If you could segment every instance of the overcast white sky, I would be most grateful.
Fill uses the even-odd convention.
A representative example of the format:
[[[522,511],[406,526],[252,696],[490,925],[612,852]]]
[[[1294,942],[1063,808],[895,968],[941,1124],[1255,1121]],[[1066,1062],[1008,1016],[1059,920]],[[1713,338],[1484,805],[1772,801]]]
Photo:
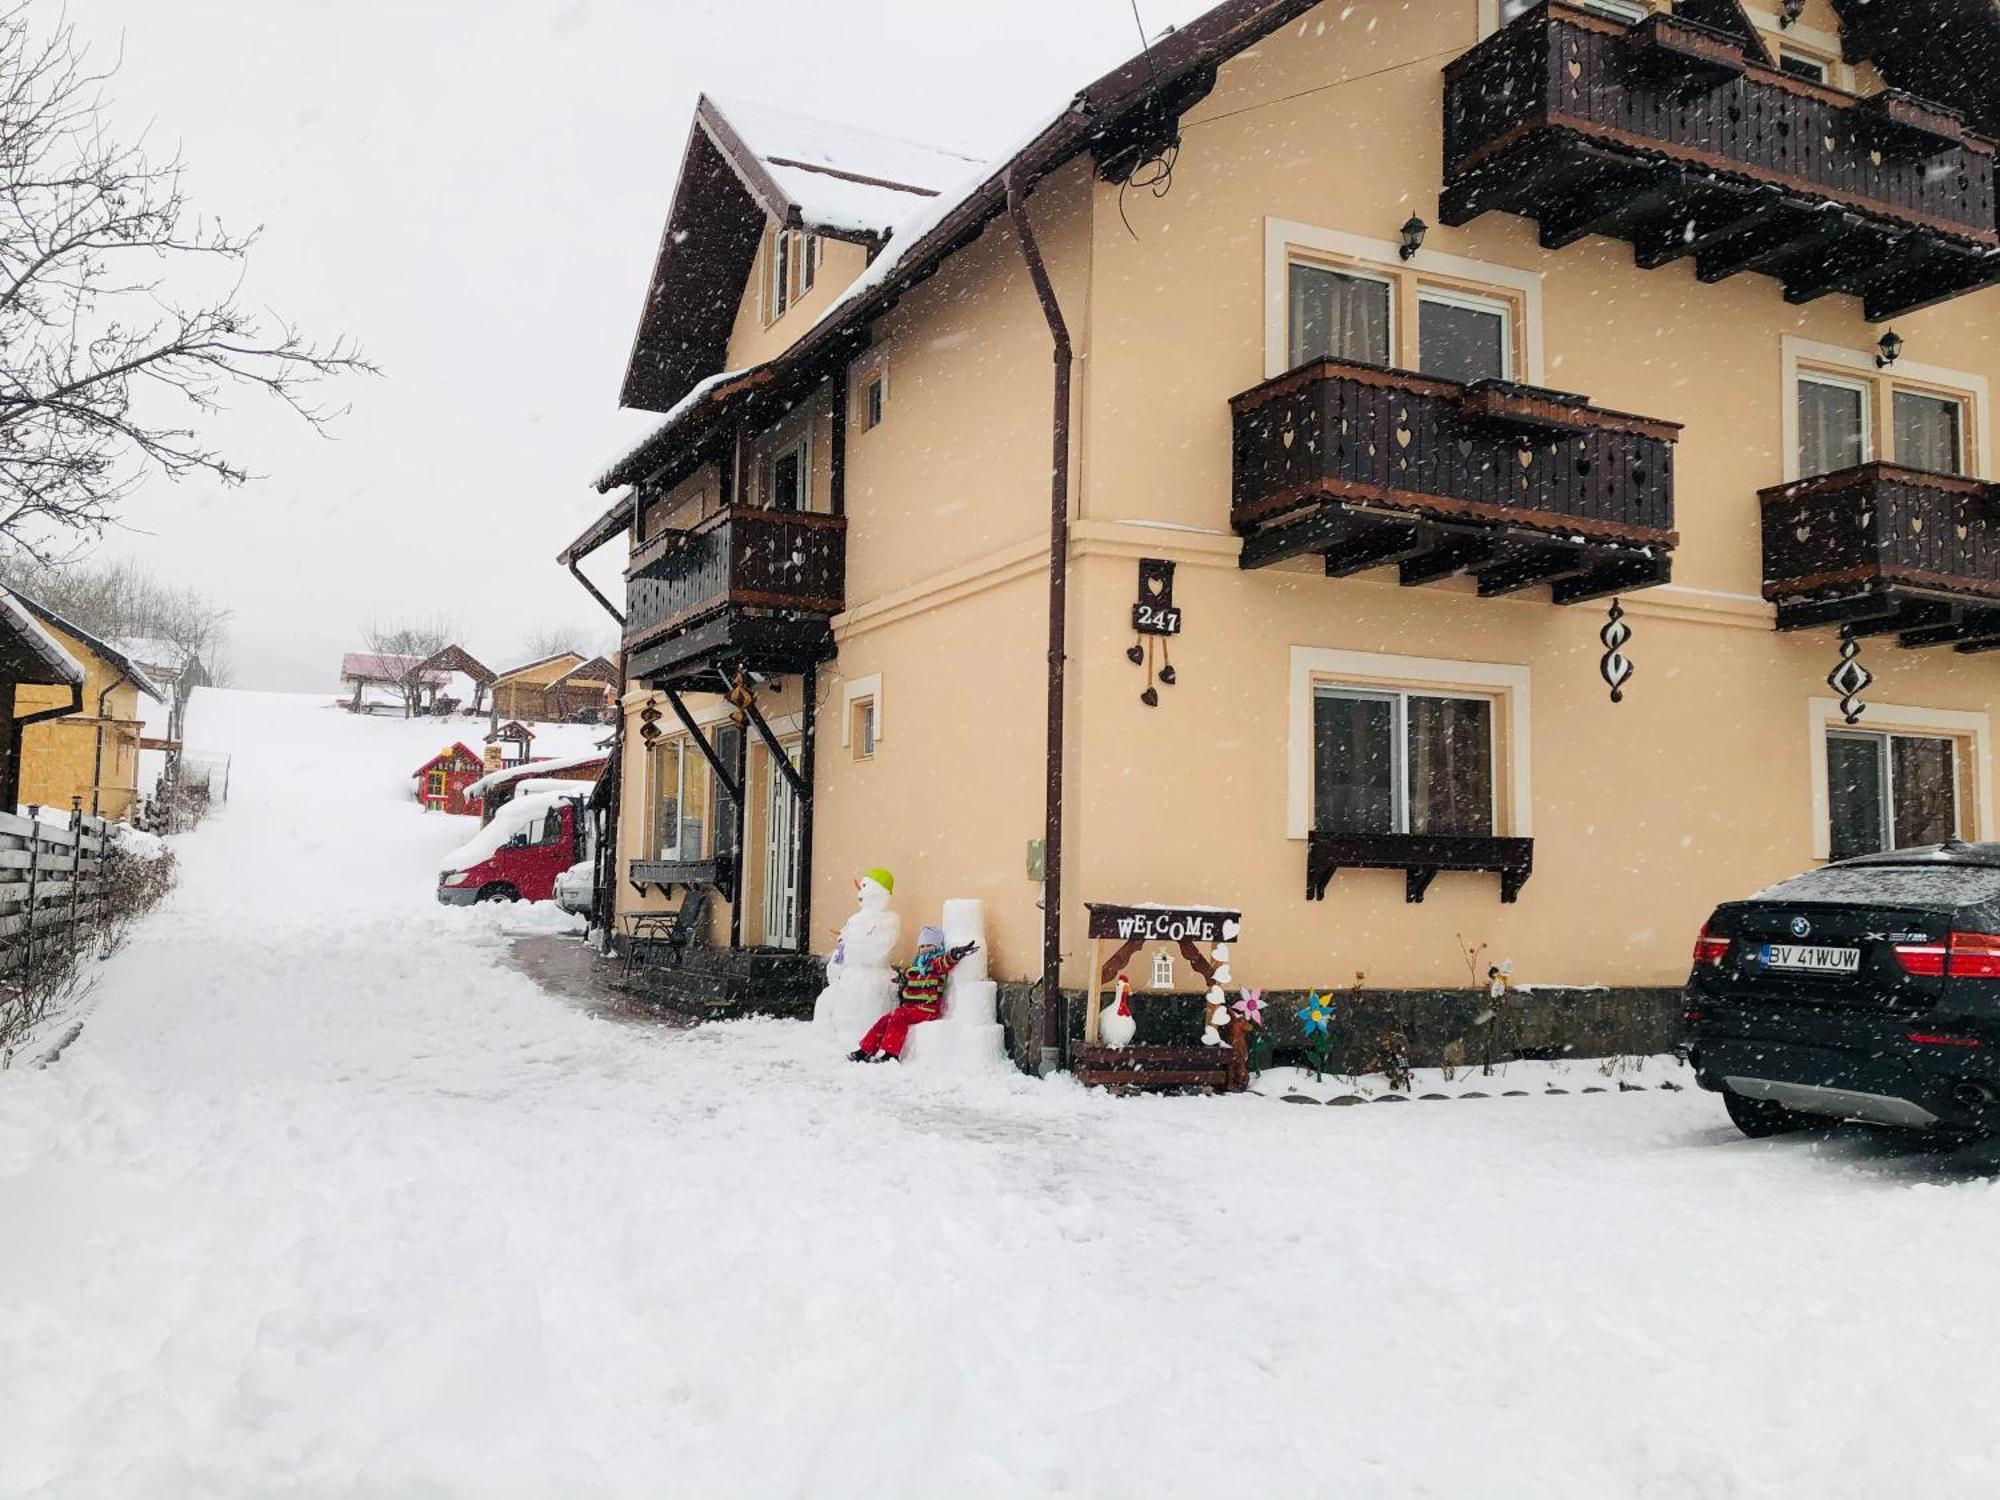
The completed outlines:
[[[586,481],[647,419],[616,408],[616,391],[697,91],[739,95],[986,153],[1010,144],[1026,124],[1135,46],[1131,0],[1010,0],[986,7],[941,0],[416,0],[69,0],[68,12],[98,55],[124,52],[112,93],[115,124],[185,150],[196,204],[232,225],[265,225],[246,290],[315,334],[354,334],[387,373],[354,381],[335,443],[246,395],[219,431],[262,479],[243,489],[149,481],[105,550],[143,557],[168,581],[201,586],[234,609],[233,653],[242,686],[331,689],[339,660],[372,616],[441,612],[460,620],[468,647],[496,667],[510,663],[529,630],[571,622],[609,644],[611,623],[552,560],[602,503]],[[1139,0],[1149,32],[1204,8],[1193,0]]]

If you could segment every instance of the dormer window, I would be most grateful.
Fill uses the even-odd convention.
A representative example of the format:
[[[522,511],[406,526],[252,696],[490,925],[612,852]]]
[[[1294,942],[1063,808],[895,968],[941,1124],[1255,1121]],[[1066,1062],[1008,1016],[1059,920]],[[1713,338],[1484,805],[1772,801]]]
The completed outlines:
[[[765,322],[773,323],[814,286],[821,255],[820,236],[803,231],[773,228],[768,241],[765,298]]]

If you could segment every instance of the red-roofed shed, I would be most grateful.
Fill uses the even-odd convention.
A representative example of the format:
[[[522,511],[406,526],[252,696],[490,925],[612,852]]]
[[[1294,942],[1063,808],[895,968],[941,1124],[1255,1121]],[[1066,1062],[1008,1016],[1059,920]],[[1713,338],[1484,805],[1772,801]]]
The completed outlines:
[[[478,815],[481,810],[480,803],[465,798],[465,789],[484,774],[483,760],[478,753],[460,741],[445,748],[416,770],[417,798],[427,810],[466,815]]]

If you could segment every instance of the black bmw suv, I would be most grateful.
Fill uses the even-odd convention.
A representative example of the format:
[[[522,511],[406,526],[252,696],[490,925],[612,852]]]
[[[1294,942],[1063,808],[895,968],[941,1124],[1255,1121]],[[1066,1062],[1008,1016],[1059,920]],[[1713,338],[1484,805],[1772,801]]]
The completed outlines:
[[[2000,1123],[2000,843],[1951,842],[1843,860],[1717,908],[1697,938],[1686,994],[1686,1046],[1701,1087],[1721,1093],[1733,1123],[1750,1136],[1766,1136],[1832,1118],[1952,1134],[1992,1134]]]

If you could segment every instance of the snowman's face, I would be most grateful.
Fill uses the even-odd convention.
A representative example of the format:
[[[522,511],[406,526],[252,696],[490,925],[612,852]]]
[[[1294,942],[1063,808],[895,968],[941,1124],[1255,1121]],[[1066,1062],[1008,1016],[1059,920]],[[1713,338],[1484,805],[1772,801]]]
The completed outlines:
[[[886,909],[889,899],[889,892],[876,881],[864,877],[856,881],[857,900],[861,910],[873,912]]]

